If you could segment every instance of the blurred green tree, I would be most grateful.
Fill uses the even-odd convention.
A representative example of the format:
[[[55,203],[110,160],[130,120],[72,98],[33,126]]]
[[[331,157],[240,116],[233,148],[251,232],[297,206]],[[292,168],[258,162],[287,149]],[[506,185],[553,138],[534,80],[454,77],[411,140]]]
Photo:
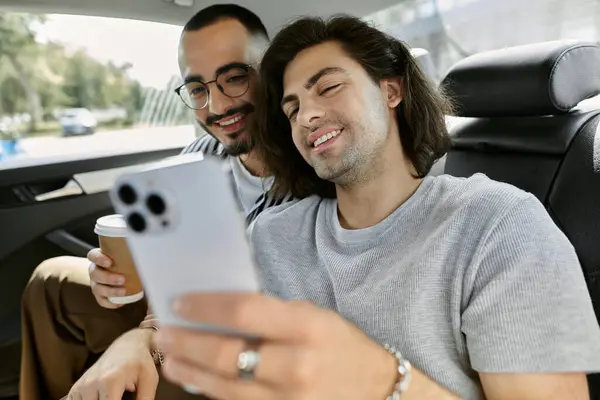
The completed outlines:
[[[0,13],[0,115],[12,115],[20,113],[30,114],[29,131],[35,131],[40,121],[53,118],[54,111],[66,108],[81,107],[92,109],[123,108],[127,113],[127,121],[130,125],[137,119],[143,106],[143,97],[144,89],[139,82],[129,76],[130,64],[118,65],[111,62],[105,63],[89,56],[85,50],[68,51],[62,44],[51,42],[44,43],[36,41],[37,29],[46,22],[47,17],[43,15],[8,13]]]
[[[39,93],[36,88],[34,81],[34,76],[38,51],[35,28],[46,21],[45,16],[32,14],[0,13],[0,58],[7,61],[12,68],[13,77],[7,77],[9,87],[18,82],[24,93],[27,104],[27,110],[30,116],[30,130],[35,130],[37,123],[41,120],[43,112]],[[10,108],[19,108],[15,105],[4,104]],[[6,97],[2,95],[3,103],[6,101]]]

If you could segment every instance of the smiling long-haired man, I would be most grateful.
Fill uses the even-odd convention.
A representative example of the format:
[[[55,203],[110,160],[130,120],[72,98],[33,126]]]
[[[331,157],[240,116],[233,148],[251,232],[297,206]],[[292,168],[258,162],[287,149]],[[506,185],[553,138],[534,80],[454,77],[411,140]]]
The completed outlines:
[[[274,190],[304,199],[267,210],[256,219],[251,236],[262,281],[271,296],[230,294],[190,294],[178,300],[176,311],[185,319],[226,326],[262,338],[258,345],[240,339],[165,328],[158,333],[159,343],[166,351],[165,374],[177,383],[196,386],[213,397],[226,400],[313,399],[499,399],[589,399],[585,372],[600,372],[600,331],[575,251],[535,196],[480,174],[467,178],[426,175],[448,146],[448,136],[444,122],[445,100],[426,80],[405,45],[352,16],[327,20],[305,17],[280,31],[263,58],[257,110],[256,141],[275,180]]]

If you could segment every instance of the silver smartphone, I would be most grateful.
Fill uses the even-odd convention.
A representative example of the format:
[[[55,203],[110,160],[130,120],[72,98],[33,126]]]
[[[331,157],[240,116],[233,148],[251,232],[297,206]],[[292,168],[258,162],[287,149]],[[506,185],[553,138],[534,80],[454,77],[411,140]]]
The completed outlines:
[[[154,163],[140,171],[119,176],[110,193],[110,198],[117,212],[125,217],[129,229],[128,244],[150,305],[162,325],[172,325],[226,334],[249,336],[242,332],[233,331],[227,328],[203,323],[191,323],[180,318],[172,311],[172,304],[175,298],[187,292],[259,292],[259,285],[250,246],[247,239],[244,218],[237,205],[230,175],[227,171],[229,165],[226,161],[199,153],[176,156]]]

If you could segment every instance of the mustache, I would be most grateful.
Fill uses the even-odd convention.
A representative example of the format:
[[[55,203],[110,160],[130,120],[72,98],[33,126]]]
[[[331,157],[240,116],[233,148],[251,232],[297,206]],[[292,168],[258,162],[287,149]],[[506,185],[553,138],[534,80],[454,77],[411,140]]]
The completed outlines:
[[[256,109],[254,105],[250,103],[246,103],[238,107],[233,108],[223,114],[211,114],[207,117],[206,122],[206,126],[210,126],[214,124],[220,120],[238,113],[244,114],[248,114],[252,113]]]

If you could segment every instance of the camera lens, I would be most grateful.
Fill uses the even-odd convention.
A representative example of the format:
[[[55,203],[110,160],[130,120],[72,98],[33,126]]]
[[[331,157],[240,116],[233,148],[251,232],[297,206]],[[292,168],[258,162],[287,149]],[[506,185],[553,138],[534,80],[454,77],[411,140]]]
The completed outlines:
[[[165,212],[166,208],[166,205],[164,200],[160,195],[154,194],[149,195],[146,200],[146,205],[152,214],[157,215],[161,215]]]
[[[147,224],[145,218],[140,214],[136,212],[130,214],[127,219],[129,227],[134,231],[140,233],[144,232],[147,228]]]
[[[124,184],[119,188],[118,192],[118,196],[119,198],[124,204],[131,205],[137,202],[138,197],[136,191],[130,185],[126,184]]]

